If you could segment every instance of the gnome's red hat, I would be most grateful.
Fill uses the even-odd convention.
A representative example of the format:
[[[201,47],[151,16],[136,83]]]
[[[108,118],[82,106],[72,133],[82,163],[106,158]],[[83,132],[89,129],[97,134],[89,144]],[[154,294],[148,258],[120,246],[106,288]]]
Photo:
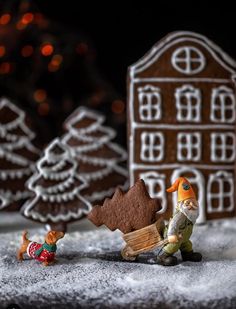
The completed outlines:
[[[191,198],[197,199],[196,198],[196,196],[189,181],[185,178],[183,177],[179,177],[174,183],[174,184],[165,191],[170,192],[174,192],[178,190],[178,202],[184,200]]]

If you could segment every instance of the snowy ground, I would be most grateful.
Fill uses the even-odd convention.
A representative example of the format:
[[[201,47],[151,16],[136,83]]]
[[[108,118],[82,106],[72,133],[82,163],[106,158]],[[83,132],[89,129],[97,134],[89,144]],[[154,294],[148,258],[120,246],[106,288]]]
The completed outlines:
[[[177,266],[168,268],[155,264],[155,252],[143,255],[137,263],[122,262],[119,251],[123,244],[121,233],[102,229],[96,229],[86,221],[71,226],[71,231],[58,244],[57,257],[59,261],[55,266],[45,268],[39,263],[33,260],[27,260],[21,263],[16,260],[16,251],[19,246],[21,231],[27,227],[30,232],[31,239],[38,241],[43,239],[44,231],[40,225],[36,226],[20,217],[13,215],[0,214],[0,308],[5,308],[12,304],[16,304],[21,308],[146,308],[236,308],[236,219],[230,220],[216,221],[203,226],[196,227],[192,238],[196,249],[202,253],[205,259],[200,263],[182,262]]]

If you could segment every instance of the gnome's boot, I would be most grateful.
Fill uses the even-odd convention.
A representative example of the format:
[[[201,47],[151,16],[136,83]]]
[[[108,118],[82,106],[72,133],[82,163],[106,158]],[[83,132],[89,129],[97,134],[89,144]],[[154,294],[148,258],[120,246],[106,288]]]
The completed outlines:
[[[157,259],[158,263],[164,266],[174,266],[178,264],[178,261],[176,257],[172,255],[170,255],[164,252],[164,253],[160,254],[162,255],[157,256]]]
[[[182,250],[181,254],[183,261],[185,261],[200,262],[202,259],[202,255],[200,253],[191,251],[189,252],[183,252]]]

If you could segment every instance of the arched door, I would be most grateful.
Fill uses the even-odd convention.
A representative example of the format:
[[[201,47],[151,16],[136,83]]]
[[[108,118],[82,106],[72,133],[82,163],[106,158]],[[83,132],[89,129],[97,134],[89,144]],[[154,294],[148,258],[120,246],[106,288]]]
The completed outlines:
[[[193,168],[185,167],[181,167],[183,168],[176,169],[172,174],[171,179],[171,183],[175,183],[173,182],[179,177],[186,177],[190,182],[197,196],[199,204],[199,216],[197,220],[197,223],[203,223],[206,221],[205,204],[205,183],[204,178],[202,174],[199,170]],[[176,191],[173,195],[173,208],[174,210],[177,203],[177,193]]]

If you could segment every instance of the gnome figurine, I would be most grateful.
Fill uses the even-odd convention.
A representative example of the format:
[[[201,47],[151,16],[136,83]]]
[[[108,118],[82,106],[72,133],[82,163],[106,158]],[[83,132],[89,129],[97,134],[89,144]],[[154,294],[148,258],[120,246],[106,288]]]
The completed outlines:
[[[179,177],[170,188],[167,189],[167,192],[178,192],[178,200],[176,208],[172,219],[170,219],[169,223],[165,230],[164,234],[168,239],[168,243],[162,249],[158,256],[158,262],[165,266],[173,266],[177,264],[177,258],[173,255],[180,249],[183,261],[201,262],[203,256],[197,252],[193,252],[192,245],[190,238],[192,233],[193,227],[199,214],[199,206],[194,192],[191,185],[187,179],[183,177]]]

